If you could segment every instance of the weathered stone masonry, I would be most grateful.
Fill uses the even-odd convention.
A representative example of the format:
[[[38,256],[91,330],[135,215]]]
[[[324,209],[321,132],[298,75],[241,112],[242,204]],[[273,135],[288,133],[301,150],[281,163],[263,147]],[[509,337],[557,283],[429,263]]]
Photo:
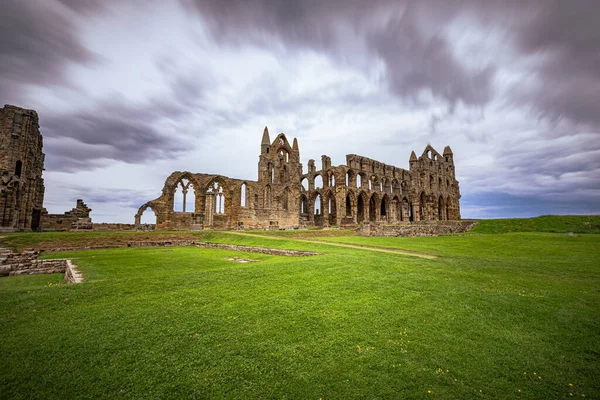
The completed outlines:
[[[49,214],[45,208],[42,210],[41,227],[43,231],[91,231],[93,227],[92,221],[89,215],[92,210],[84,203],[82,199],[78,199],[75,208],[62,214]]]
[[[39,130],[38,116],[36,112],[9,105],[5,105],[0,111],[0,231],[35,230],[39,228],[44,194],[44,182],[42,178],[43,164],[44,166],[43,140]]]
[[[390,224],[413,221],[460,220],[460,191],[455,175],[453,153],[448,145],[441,154],[428,145],[419,157],[412,151],[407,170],[354,154],[346,155],[346,165],[332,166],[330,157],[323,155],[321,159],[321,169],[317,171],[314,160],[309,160],[307,173],[303,173],[297,138],[291,144],[282,132],[272,142],[266,127],[261,142],[257,181],[234,179],[219,175],[175,171],[166,179],[161,196],[142,205],[135,216],[135,226],[141,226],[141,215],[149,208],[156,214],[156,228],[161,229],[280,229],[302,228],[309,225],[324,226],[355,226],[364,221]],[[183,193],[183,211],[174,211],[175,194],[178,189]]]

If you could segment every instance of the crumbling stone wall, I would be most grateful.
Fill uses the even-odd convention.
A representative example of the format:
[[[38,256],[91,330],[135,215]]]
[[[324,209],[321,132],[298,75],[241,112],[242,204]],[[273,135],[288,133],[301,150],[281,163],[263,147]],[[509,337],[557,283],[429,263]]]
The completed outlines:
[[[84,203],[82,199],[78,199],[75,208],[62,214],[49,214],[45,208],[42,210],[41,223],[41,230],[46,231],[89,231],[93,229],[92,219],[89,216],[92,210]]]
[[[458,182],[455,177],[453,154],[448,145],[442,155],[428,145],[419,158],[412,152],[407,170],[354,154],[346,155],[346,165],[332,166],[330,157],[323,155],[321,159],[321,169],[317,170],[314,160],[308,160],[308,173],[303,173],[297,138],[291,145],[285,134],[279,133],[272,142],[266,126],[261,141],[257,181],[235,179],[219,175],[176,171],[167,178],[159,197],[142,205],[135,216],[135,226],[142,228],[141,217],[146,210],[153,212],[156,218],[156,229],[202,230],[207,229],[299,229],[309,225],[354,227],[364,221],[392,224],[411,221],[440,221],[460,219],[460,194]],[[174,211],[175,192],[183,191],[183,211]],[[186,200],[193,193],[193,201]]]
[[[476,225],[476,221],[472,220],[449,220],[445,221],[436,221],[406,222],[392,225],[388,225],[379,223],[366,222],[360,225],[356,230],[359,235],[364,236],[403,236],[407,237],[418,236],[436,236],[447,235],[457,233],[463,233],[469,231]]]
[[[0,111],[0,231],[35,230],[39,227],[44,194],[44,185],[42,177],[43,165],[44,165],[43,140],[39,130],[39,120],[36,112],[9,105],[5,105]]]
[[[65,273],[65,283],[78,283],[82,281],[83,277],[76,267],[67,259],[38,260],[39,251],[27,250],[20,253],[16,253],[10,249],[0,247],[0,277],[8,276],[40,274]]]

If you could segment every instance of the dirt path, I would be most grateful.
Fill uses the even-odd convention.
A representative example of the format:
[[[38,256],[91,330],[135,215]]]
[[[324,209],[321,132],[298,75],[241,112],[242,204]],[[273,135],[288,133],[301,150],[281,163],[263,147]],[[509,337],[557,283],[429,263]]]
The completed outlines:
[[[417,257],[427,259],[436,259],[440,257],[434,254],[430,254],[398,249],[386,248],[372,246],[353,244],[305,239],[299,239],[282,237],[261,235],[257,235],[249,233],[230,231],[226,232],[233,235],[253,237],[267,238],[277,240],[290,240],[300,242],[325,245],[358,249],[376,252],[396,254],[401,254],[401,255]]]

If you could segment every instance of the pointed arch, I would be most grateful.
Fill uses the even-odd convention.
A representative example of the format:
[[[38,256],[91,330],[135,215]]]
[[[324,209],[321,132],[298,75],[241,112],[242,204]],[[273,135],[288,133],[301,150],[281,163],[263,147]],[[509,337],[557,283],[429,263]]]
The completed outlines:
[[[303,177],[300,182],[301,186],[303,191],[308,191],[309,187],[308,185],[308,181],[307,177]]]
[[[412,214],[410,208],[411,207],[409,201],[406,197],[403,197],[401,203],[402,221],[412,221]]]
[[[438,220],[443,220],[447,219],[446,216],[445,209],[446,209],[444,200],[442,196],[440,194],[438,201]]]
[[[346,171],[345,178],[345,186],[348,187],[353,187],[356,182],[355,178],[355,174],[353,170],[350,169]]]
[[[281,206],[284,211],[288,211],[289,209],[290,191],[289,187],[285,187],[282,193],[281,202]]]
[[[314,188],[317,189],[322,189],[323,187],[323,178],[320,174],[316,174],[313,179],[314,183]]]
[[[307,215],[309,210],[308,207],[308,199],[306,195],[305,194],[301,194],[300,196],[299,203],[300,208],[299,211],[301,215]]]
[[[368,198],[365,192],[361,191],[359,195],[357,197],[357,223],[359,223],[365,220],[365,216],[367,215],[366,210],[365,210],[368,203]]]
[[[386,194],[384,194],[381,199],[380,206],[380,218],[383,220],[389,220],[389,196]]]
[[[335,187],[336,182],[335,181],[335,174],[331,171],[329,171],[328,174],[328,187],[333,188],[331,187]]]
[[[210,180],[206,187],[206,193],[214,195],[213,206],[213,212],[216,214],[225,214],[226,198],[225,193],[226,193],[224,180],[221,176],[217,176]]]
[[[141,206],[138,210],[134,217],[135,225],[146,224],[156,224],[158,220],[158,215],[162,209],[158,204],[153,201],[150,201]],[[154,222],[151,221],[152,217],[147,212],[148,208],[152,211]]]
[[[321,194],[317,192],[314,198],[313,203],[313,211],[314,215],[321,215],[323,212],[323,202]]]
[[[376,193],[373,193],[370,198],[369,201],[369,220],[374,223],[377,219],[378,212],[378,208],[380,203],[379,198]]]
[[[240,206],[242,207],[246,207],[247,203],[247,195],[248,197],[247,190],[247,185],[245,181],[241,186],[240,189]]]
[[[350,217],[354,215],[355,213],[353,211],[356,205],[356,197],[353,191],[349,191],[346,195],[345,202],[345,213],[346,217]]]
[[[426,199],[425,192],[421,192],[421,193],[419,197],[419,220],[421,221],[425,220],[427,214],[425,209],[426,205]]]
[[[196,192],[196,187],[194,183],[195,182],[190,179],[192,174],[184,173],[176,180],[172,191],[173,205],[172,209],[176,212],[195,212]]]

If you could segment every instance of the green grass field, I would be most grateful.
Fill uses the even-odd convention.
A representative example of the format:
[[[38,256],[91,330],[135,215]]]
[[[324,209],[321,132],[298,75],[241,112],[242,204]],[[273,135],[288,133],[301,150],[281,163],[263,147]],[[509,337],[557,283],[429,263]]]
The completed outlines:
[[[354,236],[346,231],[320,233],[259,232],[211,232],[181,235],[208,241],[266,247],[316,251],[321,255],[297,258],[188,247],[92,250],[63,253],[43,253],[46,258],[71,257],[85,276],[82,284],[62,284],[62,275],[43,275],[0,278],[0,398],[23,399],[117,398],[354,399],[448,399],[492,398],[503,399],[600,398],[600,234],[549,233],[553,221],[545,221],[541,233],[522,228],[540,223],[502,220],[481,223],[472,233],[454,236],[415,238],[370,238]],[[45,244],[106,243],[115,240],[136,240],[136,233],[38,234],[6,234],[4,246],[44,248]],[[554,221],[556,231],[570,232],[585,219],[567,227],[559,216]],[[224,259],[238,256],[260,262],[240,263]],[[384,249],[412,251],[417,255],[397,253]]]

